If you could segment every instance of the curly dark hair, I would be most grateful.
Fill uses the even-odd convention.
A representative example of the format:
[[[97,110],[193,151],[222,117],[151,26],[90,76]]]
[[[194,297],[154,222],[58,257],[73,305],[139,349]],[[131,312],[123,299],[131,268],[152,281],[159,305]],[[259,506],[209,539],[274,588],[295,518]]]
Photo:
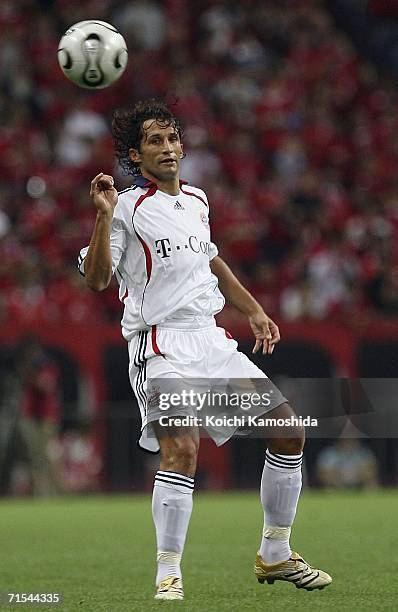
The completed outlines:
[[[139,101],[132,109],[117,109],[114,114],[112,122],[112,132],[115,148],[115,153],[120,165],[127,174],[131,174],[135,176],[140,175],[140,169],[138,164],[132,161],[129,155],[129,150],[132,148],[140,151],[140,146],[142,138],[144,134],[143,127],[143,123],[149,119],[154,119],[162,126],[173,126],[181,139],[183,133],[181,125],[179,121],[164,102],[155,98],[151,98],[143,101]]]

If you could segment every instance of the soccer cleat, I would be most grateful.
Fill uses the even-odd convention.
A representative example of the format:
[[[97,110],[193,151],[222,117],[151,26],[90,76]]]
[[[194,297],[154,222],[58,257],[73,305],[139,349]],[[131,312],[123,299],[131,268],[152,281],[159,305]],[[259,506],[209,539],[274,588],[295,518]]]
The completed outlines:
[[[254,568],[254,572],[257,579],[261,584],[265,582],[273,584],[275,580],[281,580],[294,583],[297,588],[302,588],[307,590],[322,589],[332,582],[332,577],[322,570],[313,568],[307,564],[305,560],[296,552],[292,552],[290,559],[276,564],[267,564],[262,558],[259,552],[257,552]]]
[[[157,591],[154,599],[161,600],[183,600],[184,596],[183,587],[181,578],[174,576],[168,576],[161,581],[157,587]]]

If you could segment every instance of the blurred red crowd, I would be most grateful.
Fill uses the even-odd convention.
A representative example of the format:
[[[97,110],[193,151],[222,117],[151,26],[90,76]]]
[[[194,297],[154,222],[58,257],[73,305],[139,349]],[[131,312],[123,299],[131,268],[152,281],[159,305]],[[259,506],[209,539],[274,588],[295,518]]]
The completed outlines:
[[[39,320],[50,323],[115,321],[122,311],[114,290],[99,295],[89,291],[75,269],[78,250],[88,242],[95,214],[88,196],[90,179],[100,171],[113,173],[120,190],[131,182],[115,165],[109,125],[113,110],[149,96],[165,96],[183,122],[186,157],[182,164],[182,177],[206,190],[209,198],[213,236],[221,255],[272,315],[289,319],[337,317],[357,322],[360,314],[398,315],[398,201],[397,86],[358,57],[347,37],[337,30],[322,3],[309,0],[242,1],[238,4],[218,0],[189,3],[181,0],[89,1],[85,3],[62,0],[27,0],[17,3],[5,0],[0,5],[0,109],[4,118],[0,132],[0,321]],[[119,82],[106,90],[86,92],[67,81],[56,62],[59,37],[71,24],[90,17],[114,23],[125,37],[129,48],[129,66]]]

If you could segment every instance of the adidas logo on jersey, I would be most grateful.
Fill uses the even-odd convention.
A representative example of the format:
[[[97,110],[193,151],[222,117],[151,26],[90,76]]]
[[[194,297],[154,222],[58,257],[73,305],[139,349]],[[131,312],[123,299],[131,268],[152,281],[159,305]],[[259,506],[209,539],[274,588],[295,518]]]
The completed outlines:
[[[179,210],[185,210],[185,209],[177,200],[174,206],[174,209]]]

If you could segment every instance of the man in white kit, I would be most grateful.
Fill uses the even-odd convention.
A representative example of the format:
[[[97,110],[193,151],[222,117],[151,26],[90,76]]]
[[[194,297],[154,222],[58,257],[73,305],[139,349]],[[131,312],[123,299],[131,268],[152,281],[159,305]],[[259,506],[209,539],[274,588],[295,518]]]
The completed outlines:
[[[118,194],[111,176],[100,173],[92,181],[90,194],[98,212],[89,247],[82,249],[79,258],[79,269],[92,289],[99,291],[107,288],[114,272],[119,283],[119,295],[124,305],[122,332],[129,345],[129,375],[142,415],[141,447],[155,452],[160,449],[160,468],[155,477],[152,506],[157,542],[156,599],[184,599],[180,564],[192,509],[192,497],[199,444],[198,427],[173,424],[172,417],[191,413],[180,408],[166,412],[170,420],[164,426],[157,394],[148,395],[148,380],[171,379],[172,386],[188,379],[261,379],[272,387],[272,399],[266,407],[257,408],[257,416],[271,411],[274,418],[288,419],[296,415],[281,393],[248,358],[237,350],[237,344],[223,329],[216,326],[214,315],[222,310],[225,300],[247,316],[255,338],[254,352],[271,354],[280,338],[278,327],[265,313],[261,306],[239,282],[221,258],[210,236],[209,207],[205,192],[179,180],[179,167],[183,152],[180,123],[163,102],[152,99],[138,103],[132,110],[116,111],[113,121],[113,133],[117,157],[121,166],[134,177],[132,186]],[[291,425],[286,435],[264,430],[268,445],[260,490],[264,516],[263,532],[254,567],[255,575],[260,583],[284,580],[308,590],[324,588],[332,581],[328,574],[307,564],[300,555],[290,550],[289,539],[301,488],[301,470],[304,430],[298,425]],[[233,428],[220,433],[209,426],[208,431],[218,445],[224,442],[233,434]]]

